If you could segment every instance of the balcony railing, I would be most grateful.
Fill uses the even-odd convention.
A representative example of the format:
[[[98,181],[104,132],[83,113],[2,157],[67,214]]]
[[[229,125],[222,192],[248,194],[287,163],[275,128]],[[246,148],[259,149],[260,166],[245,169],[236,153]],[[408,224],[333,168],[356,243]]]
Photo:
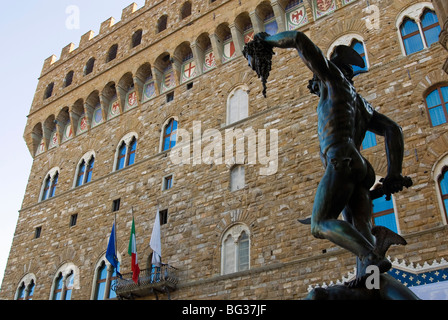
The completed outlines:
[[[117,278],[115,290],[118,298],[123,299],[132,299],[138,297],[145,297],[154,294],[158,300],[158,294],[167,294],[170,299],[170,292],[175,291],[178,282],[177,269],[168,265],[163,265],[160,267],[153,267],[149,269],[141,270],[139,276],[138,283],[135,283],[132,279],[132,273],[124,274],[123,273],[122,278]]]

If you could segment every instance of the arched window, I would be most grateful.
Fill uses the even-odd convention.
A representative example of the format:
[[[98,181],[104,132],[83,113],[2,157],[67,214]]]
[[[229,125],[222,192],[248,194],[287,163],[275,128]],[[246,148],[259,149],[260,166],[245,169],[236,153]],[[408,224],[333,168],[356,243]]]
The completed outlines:
[[[354,65],[352,65],[354,76],[368,70],[369,66],[369,61],[364,39],[361,35],[354,33],[350,33],[340,37],[332,43],[328,50],[327,58],[331,59],[335,52],[335,48],[340,45],[348,46],[355,50],[362,58],[364,61],[365,65],[364,69]]]
[[[131,142],[129,149],[128,158],[127,164],[128,166],[134,164],[135,160],[135,154],[137,145],[137,141],[135,136]]]
[[[114,290],[114,285],[117,280],[117,274],[115,268],[110,265],[104,258],[100,263],[96,271],[96,277],[95,282],[93,300],[102,300],[114,298],[117,296]]]
[[[227,124],[231,124],[238,121],[248,117],[248,108],[249,102],[248,89],[244,87],[238,87],[232,91],[229,95],[227,105]]]
[[[132,36],[131,47],[133,48],[141,44],[142,38],[142,29],[138,29],[140,30],[135,31],[133,35]]]
[[[168,16],[167,15],[163,15],[158,19],[157,26],[157,33],[159,33],[167,29]]]
[[[421,35],[419,29],[418,24],[414,21],[408,18],[401,24],[400,30],[403,42],[405,49],[407,55],[423,50],[424,47]]]
[[[35,284],[35,276],[32,274],[27,274],[21,281],[16,293],[15,300],[32,300],[34,294]]]
[[[442,172],[439,179],[440,196],[443,204],[443,207],[445,215],[447,218],[448,210],[448,167],[445,167]]]
[[[427,46],[430,47],[433,43],[438,42],[440,31],[441,33],[441,28],[439,24],[438,19],[436,15],[432,10],[426,9],[421,18],[422,29],[425,41]]]
[[[40,201],[43,201],[48,199],[54,196],[56,192],[58,181],[59,174],[58,169],[52,169],[46,176],[42,187]]]
[[[74,282],[74,273],[72,270],[65,278],[63,274],[64,273],[60,272],[59,272],[58,276],[55,281],[54,289],[53,294],[53,300],[71,300]]]
[[[441,31],[441,28],[438,22],[438,19],[430,4],[426,3],[417,3],[410,6],[400,14],[396,22],[396,26],[399,31],[404,55],[408,55],[422,50],[431,46],[433,43],[438,41],[438,37]]]
[[[77,173],[76,182],[75,187],[80,186],[91,181],[92,178],[95,159],[91,152],[90,152],[85,155],[81,161],[78,166]]]
[[[17,296],[17,300],[25,300],[25,285],[23,281],[21,284],[21,285],[18,290]]]
[[[71,72],[68,72],[64,80],[64,87],[67,87],[71,85],[73,81],[74,71],[69,71]]]
[[[426,104],[430,120],[432,126],[437,126],[443,124],[447,122],[448,114],[448,86],[443,86],[439,85],[439,86],[430,92],[426,97]]]
[[[221,248],[222,266],[222,274],[229,274],[235,272],[247,270],[250,268],[250,246],[249,231],[247,227],[241,224],[237,224],[229,229],[224,235],[222,242]]]
[[[84,69],[84,75],[87,75],[93,72],[93,70],[95,62],[95,58],[90,58],[87,62]]]
[[[109,62],[113,60],[117,57],[118,48],[118,44],[115,44],[111,46],[108,52],[108,53],[107,57],[106,62]]]
[[[52,83],[54,82],[50,83],[47,87],[45,91],[44,98],[44,100],[49,98],[51,97],[53,93],[54,83]]]
[[[62,299],[63,287],[63,276],[61,272],[56,279],[55,282],[55,286],[53,294],[53,300],[64,300],[66,299]]]
[[[362,72],[367,71],[367,63],[364,45],[362,42],[354,38],[350,46],[352,48],[361,56],[364,61],[365,65],[365,67],[363,68],[353,65],[352,65],[355,76],[356,75]]]
[[[180,19],[182,20],[191,15],[192,11],[192,6],[190,1],[186,1],[182,6],[180,15]]]
[[[83,159],[80,165],[79,164],[78,175],[76,185],[77,186],[78,186],[82,185],[84,181],[85,167],[86,167],[85,162]]]
[[[131,165],[135,163],[136,150],[137,146],[137,137],[133,134],[128,134],[119,144],[117,151],[116,159],[115,170],[119,170]]]
[[[171,119],[168,123],[164,128],[163,132],[162,147],[162,151],[164,151],[168,150],[172,148],[176,145],[177,135],[177,122],[175,119]]]

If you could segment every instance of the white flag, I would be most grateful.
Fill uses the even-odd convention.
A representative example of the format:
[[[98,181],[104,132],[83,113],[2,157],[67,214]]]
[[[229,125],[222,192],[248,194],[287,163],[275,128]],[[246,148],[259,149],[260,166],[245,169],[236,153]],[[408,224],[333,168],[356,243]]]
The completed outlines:
[[[154,225],[153,228],[150,243],[150,247],[153,251],[152,260],[152,264],[157,266],[158,267],[162,266],[161,265],[161,243],[160,226],[159,209],[157,209],[157,212]]]

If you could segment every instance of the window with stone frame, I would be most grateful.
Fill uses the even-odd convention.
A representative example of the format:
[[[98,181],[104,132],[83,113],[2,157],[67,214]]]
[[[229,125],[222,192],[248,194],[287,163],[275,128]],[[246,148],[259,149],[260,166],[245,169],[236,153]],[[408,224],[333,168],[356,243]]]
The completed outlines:
[[[95,57],[94,59],[93,57],[89,59],[86,64],[84,70],[84,74],[85,76],[93,72],[93,70],[95,63]]]
[[[94,152],[90,151],[83,156],[78,165],[75,176],[75,183],[74,187],[77,187],[85,184],[91,181],[92,179],[95,160]]]
[[[52,169],[45,177],[42,188],[41,192],[40,201],[43,201],[48,199],[54,197],[57,187],[59,175],[59,173],[58,169]]]
[[[64,80],[64,85],[63,83],[64,88],[70,86],[72,84],[74,75],[74,71],[69,71],[71,72],[68,72]]]
[[[115,268],[109,263],[104,256],[100,261],[96,269],[94,281],[93,296],[93,300],[102,300],[111,299],[116,297],[116,293],[114,290],[115,283],[117,280],[117,272]]]
[[[446,123],[448,118],[448,85],[439,84],[428,93],[425,98],[426,105],[431,125],[434,127],[435,126],[441,125]]]
[[[236,224],[227,230],[222,238],[221,249],[221,272],[223,275],[250,269],[250,235],[249,230],[246,225],[240,224]]]
[[[428,8],[426,4],[422,3],[418,3],[411,6],[402,12],[398,20],[397,28],[399,31],[400,38],[404,54],[409,55],[430,47],[433,43],[438,42],[438,37],[441,31],[437,16],[432,8]]]
[[[141,28],[133,33],[131,43],[131,47],[134,48],[141,44],[142,38],[142,34],[143,32]]]
[[[57,277],[55,278],[53,286],[53,290],[51,300],[71,300],[74,287],[75,275],[74,270],[68,270],[68,273],[66,270],[65,272],[61,271],[57,273]]]
[[[182,20],[186,18],[192,14],[192,5],[190,1],[185,1],[181,8],[180,15],[180,20]]]
[[[173,118],[171,119],[170,119],[166,125],[163,130],[162,145],[162,150],[160,151],[166,151],[172,148],[176,145],[177,137],[177,129],[178,125],[177,121]]]
[[[134,164],[135,163],[137,144],[137,137],[135,133],[130,133],[121,140],[117,149],[115,165],[115,170],[117,171]]]
[[[157,22],[157,33],[159,33],[167,29],[168,17],[167,15],[164,15],[160,17]]]
[[[18,288],[16,293],[15,300],[31,300],[33,299],[34,291],[36,286],[36,282],[35,277],[33,274],[27,274],[27,275],[23,277]]]
[[[115,44],[111,46],[108,52],[106,62],[109,62],[115,59],[116,59],[118,51],[118,44]]]
[[[44,100],[50,98],[52,96],[54,87],[54,82],[53,82],[49,84],[46,89],[44,95]]]

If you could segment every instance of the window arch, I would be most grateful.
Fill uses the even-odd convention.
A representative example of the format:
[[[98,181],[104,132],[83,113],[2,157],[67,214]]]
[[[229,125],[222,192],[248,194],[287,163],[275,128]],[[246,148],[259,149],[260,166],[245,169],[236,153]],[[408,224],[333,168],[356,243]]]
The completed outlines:
[[[182,6],[181,8],[180,15],[180,20],[182,20],[186,18],[192,14],[192,5],[190,1],[186,1]]]
[[[440,84],[436,87],[425,96],[426,107],[427,107],[429,118],[432,126],[437,126],[446,123],[448,118],[448,85],[440,85]]]
[[[174,147],[176,145],[177,137],[177,131],[178,125],[177,121],[173,118],[171,118],[168,122],[163,128],[162,143],[161,151],[165,151],[170,149]]]
[[[399,15],[396,21],[396,26],[399,34],[403,55],[409,55],[422,50],[431,46],[433,43],[438,41],[438,36],[441,32],[441,28],[438,22],[438,19],[434,11],[433,6],[430,2],[421,2],[410,6]]]
[[[95,57],[94,59],[93,57],[89,59],[86,64],[84,70],[84,74],[85,76],[93,72],[93,70],[95,62]]]
[[[423,34],[426,44],[429,47],[434,43],[438,42],[439,35],[441,31],[441,28],[439,24],[437,16],[435,12],[427,8],[424,12],[421,17],[421,21]]]
[[[118,44],[114,44],[109,48],[107,57],[106,62],[109,62],[115,59],[116,59],[118,50]]]
[[[132,36],[131,45],[132,48],[136,47],[141,44],[142,38],[142,33],[143,33],[142,29],[138,29],[140,30],[135,31]]]
[[[250,233],[248,227],[242,224],[236,224],[227,230],[222,238],[221,249],[221,274],[227,274],[247,270],[250,268]]]
[[[337,46],[342,45],[348,46],[354,49],[363,59],[365,64],[365,68],[361,68],[357,66],[352,65],[355,76],[356,75],[365,71],[369,70],[369,60],[365,43],[364,38],[360,35],[355,33],[351,33],[340,37],[332,43],[328,50],[327,58],[330,59],[334,52],[334,50]]]
[[[87,183],[91,181],[92,180],[94,164],[95,162],[95,155],[93,151],[89,151],[91,152],[86,153],[81,159],[78,164],[75,175],[75,183],[74,187],[77,187]]]
[[[79,287],[79,272],[77,268],[71,263],[65,263],[56,273],[53,282],[51,291],[50,300],[71,300],[73,292],[73,290]]]
[[[33,298],[34,292],[36,285],[36,278],[34,274],[26,274],[28,275],[24,276],[20,282],[16,292],[14,300],[32,300]]]
[[[64,88],[70,86],[72,84],[74,75],[74,71],[69,71],[66,76],[64,80]]]
[[[43,201],[53,197],[55,195],[58,182],[59,174],[59,170],[60,169],[56,168],[51,170],[50,171],[45,177],[42,188],[41,189],[40,201]]]
[[[160,17],[157,22],[157,33],[159,33],[167,29],[168,16],[166,15],[164,15]]]
[[[44,100],[50,98],[52,95],[53,94],[54,82],[53,82],[49,84],[46,88],[44,95]]]
[[[138,137],[137,137],[136,133],[129,133],[123,138],[118,145],[116,152],[115,163],[114,167],[116,171],[120,170],[135,163],[136,151],[137,145],[137,141]]]
[[[249,97],[248,93],[249,89],[245,86],[239,86],[232,90],[228,97],[227,102],[227,124],[231,124],[241,120],[248,117]]]
[[[111,265],[104,255],[97,264],[95,268],[95,272],[93,282],[91,298],[93,300],[102,300],[114,298],[116,297],[116,293],[114,290],[115,284],[117,277],[117,272],[115,268]],[[118,253],[118,258],[120,261],[120,256]]]

